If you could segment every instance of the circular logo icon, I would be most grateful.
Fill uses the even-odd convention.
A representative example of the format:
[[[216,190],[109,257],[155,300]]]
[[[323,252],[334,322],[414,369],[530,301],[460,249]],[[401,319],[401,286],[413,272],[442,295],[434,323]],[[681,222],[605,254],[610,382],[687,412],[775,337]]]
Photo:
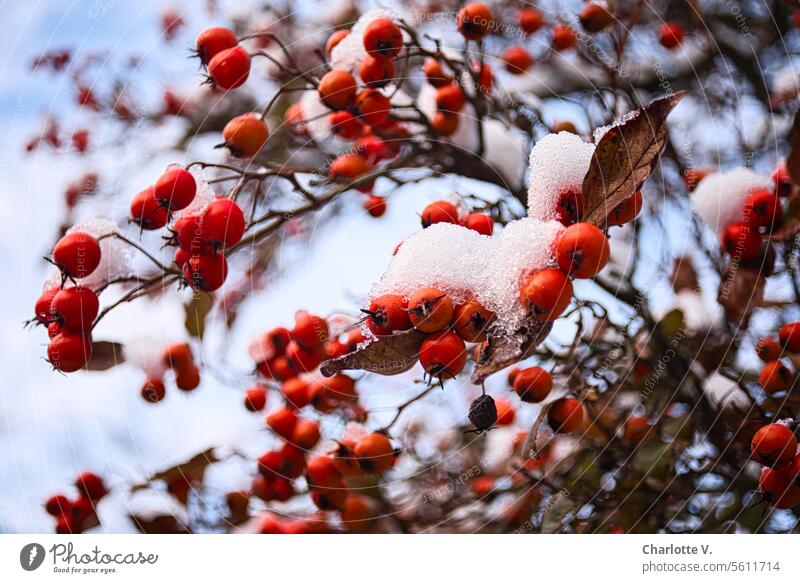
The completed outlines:
[[[46,552],[43,546],[37,543],[29,543],[23,547],[20,553],[20,563],[23,569],[27,571],[33,571],[40,567],[44,561]]]

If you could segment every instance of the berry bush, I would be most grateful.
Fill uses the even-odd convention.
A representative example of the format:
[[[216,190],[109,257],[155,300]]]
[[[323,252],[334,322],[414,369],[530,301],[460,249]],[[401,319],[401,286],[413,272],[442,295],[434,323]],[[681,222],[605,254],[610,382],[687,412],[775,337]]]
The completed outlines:
[[[113,172],[97,164],[65,188],[66,223],[50,245],[41,296],[31,299],[30,332],[48,340],[42,353],[53,370],[53,391],[65,375],[86,375],[125,366],[127,384],[112,390],[140,395],[154,416],[165,401],[220,389],[262,428],[255,441],[217,444],[140,479],[120,470],[79,474],[74,490],[43,501],[57,532],[81,532],[103,524],[103,507],[149,493],[170,502],[156,514],[129,512],[130,523],[143,532],[778,532],[798,530],[800,455],[798,451],[800,326],[797,236],[800,231],[800,124],[797,80],[789,63],[800,42],[794,10],[784,2],[686,5],[679,2],[405,2],[393,10],[366,3],[334,3],[311,17],[277,1],[258,11],[213,12],[214,27],[194,27],[195,14],[165,11],[157,52],[179,52],[178,41],[195,37],[191,58],[199,69],[191,87],[147,86],[148,100],[95,70],[96,62],[70,50],[44,53],[33,67],[62,74],[76,95],[73,106],[84,119],[116,124],[114,141],[91,126],[66,136],[63,121],[52,115],[26,149],[49,149],[73,161],[100,149],[122,156],[128,138],[141,134],[172,158],[159,174]],[[252,323],[239,318],[289,271],[314,281],[315,266],[302,262],[305,246],[324,246],[354,213],[381,224],[374,237],[386,237],[410,200],[419,222],[376,267],[373,285],[337,312],[324,313],[312,305],[272,308],[247,348],[224,341]],[[177,299],[185,310],[185,329],[165,330],[161,339],[135,337],[108,325],[111,312],[140,309],[139,318],[158,321],[157,305]],[[236,468],[242,487],[222,489],[208,484],[207,475],[219,467]],[[337,261],[359,264],[370,249],[349,248]]]

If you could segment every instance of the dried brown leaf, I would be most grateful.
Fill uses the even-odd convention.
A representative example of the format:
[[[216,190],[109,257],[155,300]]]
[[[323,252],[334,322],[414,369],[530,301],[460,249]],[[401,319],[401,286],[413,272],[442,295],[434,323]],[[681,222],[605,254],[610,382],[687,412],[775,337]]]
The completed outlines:
[[[598,143],[583,184],[584,220],[599,226],[605,226],[607,216],[618,205],[636,193],[653,171],[667,140],[667,116],[686,92],[682,91],[653,101],[649,106],[636,110],[628,119],[608,130]]]
[[[476,384],[481,384],[492,374],[529,356],[547,336],[552,328],[552,322],[540,322],[531,318],[513,334],[509,334],[494,325],[488,332],[488,342],[481,351],[472,374],[471,381]]]
[[[353,352],[337,358],[326,361],[320,367],[322,374],[329,377],[344,370],[362,370],[387,376],[399,374],[412,368],[417,361],[420,347],[426,335],[415,329],[393,334],[389,336],[376,339]]]
[[[184,479],[190,481],[202,481],[203,476],[206,469],[209,465],[220,460],[216,455],[213,448],[208,448],[184,462],[153,474],[143,483],[134,485],[130,490],[133,492],[146,488],[154,481],[161,481],[169,483],[175,480]]]
[[[87,370],[98,371],[102,371],[107,370],[124,362],[123,344],[109,341],[97,341],[92,343],[92,355],[86,366]]]

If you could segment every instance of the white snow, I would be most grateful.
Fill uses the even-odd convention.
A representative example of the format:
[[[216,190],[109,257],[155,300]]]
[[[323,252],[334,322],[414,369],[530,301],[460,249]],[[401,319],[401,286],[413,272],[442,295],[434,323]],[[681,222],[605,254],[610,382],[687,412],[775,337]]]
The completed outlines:
[[[557,220],[557,204],[561,193],[568,190],[580,192],[595,149],[594,145],[584,141],[577,135],[567,132],[560,132],[556,134],[549,134],[535,144],[529,158],[530,168],[528,196],[528,212],[530,217],[546,221]]]
[[[729,224],[741,221],[743,217],[743,205],[748,195],[757,189],[772,189],[771,178],[762,176],[746,168],[737,168],[726,172],[716,172],[707,176],[699,183],[692,196],[691,201],[693,209],[698,216],[712,229],[720,236]]]
[[[101,252],[101,257],[98,267],[89,275],[81,280],[81,285],[95,289],[114,279],[133,275],[131,267],[135,250],[132,246],[117,238],[109,235],[121,233],[119,227],[114,221],[103,218],[93,218],[86,221],[76,224],[67,231],[67,233],[84,232],[96,238],[107,236],[99,241]]]

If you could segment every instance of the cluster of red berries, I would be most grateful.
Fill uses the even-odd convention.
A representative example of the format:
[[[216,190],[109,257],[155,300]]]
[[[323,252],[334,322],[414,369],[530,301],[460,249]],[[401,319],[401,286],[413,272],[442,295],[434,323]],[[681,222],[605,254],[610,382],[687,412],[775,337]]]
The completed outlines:
[[[508,382],[522,401],[530,403],[540,403],[549,396],[553,385],[552,375],[540,366],[533,366],[522,369],[514,367],[508,374]],[[558,399],[551,404],[548,410],[548,423],[553,431],[559,433],[571,433],[582,425],[584,418],[584,410],[579,400],[573,397],[564,397]]]
[[[162,352],[162,363],[166,369],[173,372],[175,385],[180,391],[192,391],[199,386],[201,378],[199,367],[195,364],[192,350],[188,343],[179,342],[167,345]],[[144,400],[151,403],[158,403],[166,396],[166,386],[164,377],[148,376],[141,387],[141,395]]]
[[[475,231],[483,235],[491,236],[493,232],[494,222],[491,216],[487,214],[478,212],[472,212],[461,215],[456,205],[446,200],[438,200],[426,206],[421,213],[421,219],[422,227],[425,228],[437,223],[443,223],[458,224],[467,228]]]
[[[751,442],[751,453],[753,460],[760,463],[764,466],[759,481],[759,489],[765,500],[776,508],[785,509],[792,508],[800,504],[800,452],[797,438],[792,430],[785,423],[772,423],[761,428],[756,432]]]
[[[52,495],[45,503],[45,511],[55,518],[55,532],[59,534],[77,534],[97,524],[96,503],[106,495],[108,491],[101,477],[90,471],[86,471],[76,477],[74,484],[79,494],[73,499],[61,493]]]
[[[721,245],[730,256],[746,262],[761,256],[763,248],[762,234],[767,234],[780,224],[782,217],[782,207],[779,195],[780,190],[776,188],[775,191],[764,189],[755,190],[749,194],[743,205],[743,217],[741,221],[727,225],[721,237]]]
[[[573,293],[573,288],[570,277],[581,278],[592,278],[607,264],[610,253],[610,246],[606,235],[599,229],[589,223],[576,223],[566,228],[559,236],[556,242],[554,255],[557,266],[540,269],[530,273],[522,283],[520,294],[520,301],[533,317],[541,321],[552,321],[559,317],[569,304]]]
[[[236,88],[244,84],[248,78],[251,66],[251,58],[249,52],[243,46],[239,45],[236,35],[229,29],[222,27],[211,27],[201,32],[198,36],[195,43],[196,51],[203,65],[207,66],[208,76],[214,86],[227,90]]]
[[[755,347],[758,357],[765,363],[759,375],[759,382],[765,392],[771,395],[777,393],[789,390],[793,387],[796,376],[792,369],[781,360],[786,354],[800,354],[800,322],[791,322],[780,327],[777,339],[770,337],[763,337],[758,340]]]
[[[93,348],[91,336],[92,327],[99,311],[99,301],[96,292],[75,282],[92,274],[98,267],[101,257],[101,248],[97,239],[86,232],[76,231],[66,235],[59,240],[54,247],[50,261],[59,268],[61,275],[61,286],[55,285],[46,289],[37,300],[35,304],[35,321],[46,326],[50,340],[47,350],[48,360],[55,369],[65,373],[74,372],[84,367],[91,357]],[[68,279],[76,284],[70,287],[65,286]]]
[[[298,311],[295,316],[295,324],[292,330],[279,326],[265,333],[258,339],[254,352],[257,370],[268,379],[281,382],[294,378],[303,373],[313,372],[331,354],[339,355],[350,350],[350,344],[341,342],[338,338],[331,338],[327,321],[322,317],[303,311]],[[354,339],[356,344],[360,340]]]
[[[182,268],[185,281],[195,290],[208,292],[218,289],[225,281],[228,269],[223,250],[236,245],[242,238],[245,228],[245,220],[242,210],[233,200],[226,198],[216,198],[199,212],[183,213],[173,222],[168,242],[177,245],[174,262]],[[172,219],[172,213],[187,208],[196,197],[196,182],[191,173],[184,168],[173,167],[160,176],[155,185],[138,193],[133,199],[131,205],[131,219],[144,230],[155,230],[166,226]]]

